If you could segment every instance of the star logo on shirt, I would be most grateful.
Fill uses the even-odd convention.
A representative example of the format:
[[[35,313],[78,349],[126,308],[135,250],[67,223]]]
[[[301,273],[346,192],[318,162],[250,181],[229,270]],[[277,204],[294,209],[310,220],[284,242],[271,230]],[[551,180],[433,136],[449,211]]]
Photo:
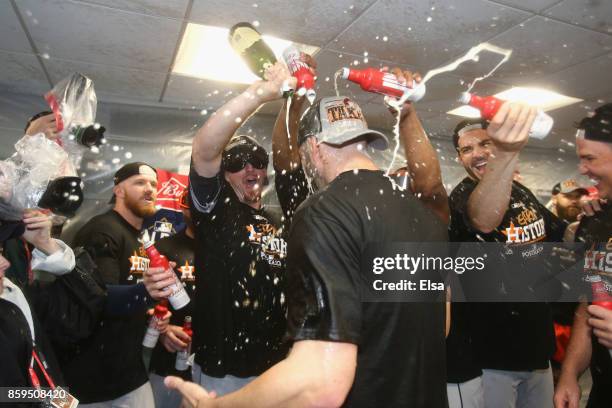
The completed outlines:
[[[131,263],[130,274],[142,275],[148,268],[150,262],[148,258],[141,256],[135,250],[132,255],[129,259],[130,263]]]
[[[188,261],[186,261],[184,265],[183,265],[179,268],[178,269],[181,274],[180,280],[184,281],[192,281],[196,280],[194,274],[195,270],[194,266],[190,265]]]

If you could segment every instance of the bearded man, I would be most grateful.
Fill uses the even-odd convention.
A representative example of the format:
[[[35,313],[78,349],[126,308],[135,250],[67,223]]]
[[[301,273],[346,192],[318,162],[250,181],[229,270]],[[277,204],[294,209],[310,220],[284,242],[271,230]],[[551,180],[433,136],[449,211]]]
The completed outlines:
[[[89,339],[78,345],[69,358],[63,358],[63,370],[71,393],[80,400],[79,406],[109,407],[114,406],[146,407],[155,406],[147,372],[142,357],[142,343],[146,321],[145,313],[133,313],[125,316],[117,317],[107,316]],[[136,162],[125,165],[115,173],[112,202],[113,208],[105,213],[94,217],[85,224],[76,235],[73,246],[84,246],[93,257],[102,280],[108,285],[133,285],[140,281],[148,267],[149,261],[139,240],[143,219],[155,213],[155,202],[157,194],[157,177],[155,169],[145,163]]]

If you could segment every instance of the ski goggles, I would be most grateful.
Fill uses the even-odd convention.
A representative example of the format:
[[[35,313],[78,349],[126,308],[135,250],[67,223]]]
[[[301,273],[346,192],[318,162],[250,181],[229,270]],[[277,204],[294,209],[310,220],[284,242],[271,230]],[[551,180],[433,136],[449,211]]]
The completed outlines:
[[[237,155],[229,154],[225,156],[223,162],[223,166],[224,170],[234,173],[238,172],[245,168],[248,162],[255,168],[261,170],[267,168],[268,164],[268,156],[264,153],[263,155],[257,154],[239,154]]]

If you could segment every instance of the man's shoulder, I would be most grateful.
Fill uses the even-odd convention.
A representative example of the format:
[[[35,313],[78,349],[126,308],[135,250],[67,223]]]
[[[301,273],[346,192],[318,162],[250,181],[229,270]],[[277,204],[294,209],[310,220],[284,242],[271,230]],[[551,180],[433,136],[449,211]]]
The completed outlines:
[[[449,196],[449,200],[452,202],[457,201],[461,197],[466,194],[474,190],[477,185],[477,182],[469,177],[465,177],[454,187]]]
[[[118,215],[111,210],[95,216],[81,227],[75,236],[75,244],[80,244],[88,241],[96,237],[103,236],[110,236],[115,235],[122,226]]]

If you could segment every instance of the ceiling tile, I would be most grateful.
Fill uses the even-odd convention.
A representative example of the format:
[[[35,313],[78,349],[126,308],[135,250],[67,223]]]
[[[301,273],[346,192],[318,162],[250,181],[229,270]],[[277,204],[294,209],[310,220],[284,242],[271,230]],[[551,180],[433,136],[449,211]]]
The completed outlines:
[[[612,34],[612,2],[608,1],[580,0],[565,0],[546,11],[544,14],[573,24],[599,31],[605,33]]]
[[[526,18],[530,14],[515,10],[483,0],[467,0],[440,4],[436,2],[423,1],[407,3],[401,0],[381,0],[372,7],[347,30],[339,36],[338,41],[330,44],[328,48],[341,52],[347,52],[360,55],[366,50],[370,57],[394,62],[418,69],[422,72],[440,65],[466,50],[470,47],[510,28]]]
[[[582,99],[596,99],[606,95],[612,94],[612,82],[607,80],[601,79],[609,77],[612,67],[612,52],[605,55],[571,67],[554,74],[541,77],[537,82],[542,85],[561,93],[569,96],[578,97]]]
[[[25,21],[39,51],[48,54],[53,58],[58,58],[160,72],[167,72],[176,46],[181,25],[181,21],[122,12],[116,10],[88,5],[84,3],[74,3],[64,0],[22,0],[18,4],[22,13],[31,12],[32,17]]]
[[[194,106],[201,109],[216,109],[234,96],[246,89],[248,85],[240,84],[234,84],[226,82],[208,80],[173,74],[170,79],[162,102],[188,106]]]
[[[518,8],[524,10],[526,10],[534,12],[538,12],[543,10],[560,1],[558,0],[531,0],[527,1],[523,0],[493,0],[494,2]]]
[[[495,74],[495,78],[519,84],[536,79],[543,75],[554,73],[574,64],[580,63],[612,50],[612,37],[604,34],[597,33],[539,16],[536,16],[497,37],[491,42],[498,46],[512,49],[513,53],[509,61],[504,64]],[[499,62],[499,56],[488,53],[481,57],[479,62],[467,64],[460,66],[458,71],[464,74],[474,73],[479,76],[483,71],[478,67],[483,64],[491,65],[491,57]]]
[[[0,52],[0,87],[5,90],[11,90],[16,92],[33,93],[43,93],[49,90],[49,84],[46,78],[38,60],[34,55],[26,54],[4,52]]]
[[[197,23],[228,28],[239,22],[259,22],[259,29],[263,33],[310,45],[323,46],[334,38],[370,5],[375,0],[336,0],[332,2],[323,2],[316,0],[291,1],[275,0],[240,2],[230,2],[222,0],[194,0],[190,21]]]
[[[0,4],[0,50],[23,52],[24,53],[31,53],[32,51],[26,36],[12,7],[10,1],[2,1]]]
[[[87,76],[93,80],[96,92],[98,96],[106,94],[122,96],[129,99],[136,99],[144,101],[158,101],[166,74],[146,71],[123,69],[110,66],[84,63],[80,62],[60,60],[52,58],[45,61],[46,66],[53,81],[57,82],[67,76],[74,72],[79,72]]]
[[[150,15],[156,16],[177,18],[181,19],[184,17],[187,5],[189,0],[165,0],[161,1],[157,0],[74,0],[80,2],[101,5],[122,10]]]

